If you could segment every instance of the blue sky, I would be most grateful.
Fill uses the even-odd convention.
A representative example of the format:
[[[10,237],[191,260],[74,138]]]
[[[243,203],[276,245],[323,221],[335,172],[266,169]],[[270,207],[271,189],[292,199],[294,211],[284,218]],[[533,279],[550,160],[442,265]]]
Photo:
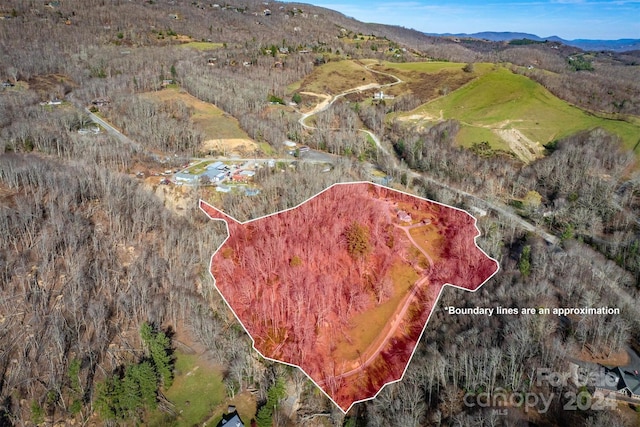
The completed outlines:
[[[463,0],[410,0],[406,1],[356,0],[311,0],[310,3],[342,12],[346,15],[365,22],[374,22],[401,26],[431,33],[471,33],[485,31],[506,31],[531,33],[544,37],[556,35],[566,39],[575,39],[579,38],[600,39],[640,38],[640,0],[487,0],[483,1]]]

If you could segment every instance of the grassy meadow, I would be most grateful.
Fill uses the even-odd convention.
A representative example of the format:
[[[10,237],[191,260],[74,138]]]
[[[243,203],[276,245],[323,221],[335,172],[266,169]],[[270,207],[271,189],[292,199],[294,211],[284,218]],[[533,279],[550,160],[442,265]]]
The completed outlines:
[[[363,65],[355,61],[349,60],[342,60],[340,61],[332,61],[317,67],[302,82],[292,85],[288,88],[291,91],[296,91],[320,93],[337,94],[352,88],[378,82],[376,74],[365,69]]]
[[[455,119],[461,122],[462,130],[458,136],[458,142],[464,146],[470,146],[473,142],[488,141],[494,148],[505,149],[505,142],[492,130],[499,129],[515,129],[533,141],[544,144],[580,131],[599,127],[619,136],[627,148],[632,149],[638,141],[640,133],[639,125],[598,115],[579,109],[556,97],[543,87],[529,78],[516,74],[505,68],[496,68],[484,72],[476,79],[459,89],[426,104],[411,112],[402,114],[414,120],[424,120],[432,122],[442,119]]]
[[[419,274],[409,264],[396,263],[391,268],[387,276],[393,279],[393,296],[383,303],[356,315],[351,320],[352,326],[349,331],[349,340],[341,340],[336,343],[336,348],[331,355],[338,360],[357,360],[375,341],[384,331],[403,298],[410,292],[411,286],[419,280]]]
[[[208,42],[198,41],[193,41],[182,44],[181,47],[190,48],[202,51],[215,50],[223,47],[223,43]]]
[[[184,103],[192,109],[191,121],[205,134],[205,139],[217,139],[240,138],[249,139],[248,135],[240,127],[238,121],[211,103],[204,102],[183,91],[178,88],[169,88],[158,91],[146,93],[145,96],[151,99],[162,102],[172,102],[179,101]]]
[[[222,372],[206,363],[201,362],[198,355],[178,352],[175,367],[176,372],[173,384],[164,394],[168,400],[174,404],[175,418],[158,410],[149,418],[149,425],[160,426],[170,425],[175,426],[189,426],[198,425],[210,417],[212,413],[226,398],[225,389],[222,379]]]

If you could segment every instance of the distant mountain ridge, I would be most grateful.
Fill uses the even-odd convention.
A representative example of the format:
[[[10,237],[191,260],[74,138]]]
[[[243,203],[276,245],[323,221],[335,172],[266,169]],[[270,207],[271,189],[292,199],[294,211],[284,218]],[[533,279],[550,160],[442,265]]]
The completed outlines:
[[[599,40],[582,39],[568,40],[563,39],[557,36],[541,37],[533,34],[516,32],[480,32],[469,34],[465,33],[451,34],[453,33],[435,34],[432,33],[426,34],[432,36],[455,37],[482,39],[492,41],[508,41],[522,39],[527,39],[540,42],[549,41],[559,42],[569,46],[573,46],[585,50],[597,51],[602,50],[608,50],[618,52],[636,50],[640,50],[640,39]]]

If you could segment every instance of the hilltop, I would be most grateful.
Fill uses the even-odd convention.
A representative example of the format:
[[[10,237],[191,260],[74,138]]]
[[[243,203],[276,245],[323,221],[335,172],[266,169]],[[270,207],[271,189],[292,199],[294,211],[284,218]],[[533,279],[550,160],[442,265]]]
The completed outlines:
[[[457,137],[457,141],[464,146],[471,147],[478,143],[485,141],[495,149],[513,153],[523,161],[528,162],[543,155],[545,145],[581,130],[587,130],[600,127],[620,137],[626,147],[631,150],[635,149],[640,129],[638,122],[632,120],[626,121],[598,115],[575,107],[557,98],[542,86],[529,78],[516,74],[505,68],[497,68],[490,64],[476,64],[474,73],[476,78],[461,88],[408,112],[393,116],[401,121],[416,124],[433,123],[453,119],[461,124],[460,132]],[[386,69],[392,70],[403,66],[390,64]],[[461,71],[464,64],[458,64]]]

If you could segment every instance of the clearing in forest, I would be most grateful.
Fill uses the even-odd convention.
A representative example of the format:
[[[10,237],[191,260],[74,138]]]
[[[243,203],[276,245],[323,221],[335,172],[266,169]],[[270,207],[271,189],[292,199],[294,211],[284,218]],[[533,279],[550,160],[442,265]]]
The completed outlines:
[[[214,50],[222,48],[225,45],[222,43],[213,42],[197,41],[188,41],[190,42],[183,43],[180,47],[190,48],[198,50],[205,51]]]
[[[191,121],[206,137],[199,151],[205,152],[218,151],[225,155],[234,152],[240,154],[253,154],[260,150],[259,145],[255,142],[241,129],[237,119],[227,114],[214,105],[203,101],[178,88],[167,88],[162,90],[144,94],[147,98],[164,103],[177,102],[183,102],[191,111]]]
[[[383,386],[402,377],[442,288],[446,284],[474,291],[498,271],[498,264],[474,244],[479,232],[472,216],[461,210],[370,183],[336,184],[296,207],[242,224],[201,200],[200,207],[211,219],[224,220],[227,225],[229,236],[213,255],[210,268],[216,287],[253,340],[254,346],[264,357],[299,367],[345,412],[356,402],[373,398]]]
[[[173,383],[170,388],[165,391],[165,397],[174,404],[173,408],[177,416],[173,416],[161,411],[153,411],[148,421],[148,425],[155,426],[167,425],[188,426],[199,425],[211,415],[211,407],[222,403],[225,398],[225,391],[221,369],[202,362],[201,356],[194,354],[189,354],[178,351],[176,355],[175,376]]]
[[[157,410],[151,412],[146,425],[153,426],[161,426],[190,427],[196,425],[216,425],[222,418],[222,414],[226,412],[228,405],[235,405],[241,418],[249,420],[255,417],[256,411],[256,399],[248,392],[237,394],[232,398],[226,398],[225,387],[222,369],[209,360],[204,354],[194,354],[190,352],[176,351],[175,375],[173,385],[164,391],[164,395],[172,404],[173,413]]]
[[[455,119],[461,123],[461,129],[457,137],[458,143],[468,147],[475,143],[486,141],[495,149],[514,152],[519,158],[526,162],[541,156],[543,152],[543,145],[582,130],[587,130],[599,127],[619,136],[627,148],[632,149],[637,142],[637,136],[640,132],[640,126],[628,122],[601,117],[573,106],[555,96],[542,86],[529,78],[512,72],[504,67],[485,69],[476,63],[476,72],[481,71],[481,76],[454,91],[401,116],[411,120],[407,121],[432,123],[440,120]]]
[[[394,75],[402,80],[402,84],[389,88],[388,93],[396,96],[405,95],[411,95],[421,102],[425,103],[439,97],[455,91],[472,80],[489,72],[494,65],[486,63],[480,63],[474,64],[474,72],[468,72],[462,71],[466,64],[450,62],[428,61],[430,62],[408,62],[404,63],[378,62],[371,66],[372,70],[383,72]]]
[[[370,71],[364,68],[363,64],[352,60],[340,60],[338,61],[332,61],[317,67],[300,83],[288,87],[291,92],[295,91],[310,92],[335,95],[354,88],[364,86],[392,82],[393,80]]]

